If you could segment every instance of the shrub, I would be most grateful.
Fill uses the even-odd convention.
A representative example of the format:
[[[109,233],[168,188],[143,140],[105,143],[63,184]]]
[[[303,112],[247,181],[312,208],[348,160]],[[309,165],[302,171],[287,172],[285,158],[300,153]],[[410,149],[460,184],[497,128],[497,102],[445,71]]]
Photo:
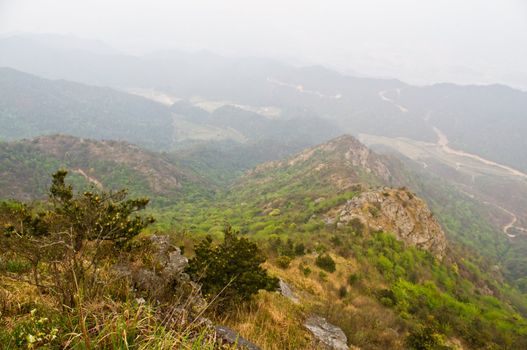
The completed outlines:
[[[224,231],[224,241],[218,245],[213,245],[210,235],[195,246],[195,257],[190,260],[186,271],[193,280],[201,284],[204,296],[210,300],[216,300],[216,305],[228,306],[239,301],[247,301],[261,289],[271,291],[278,289],[278,279],[268,275],[266,270],[259,266],[267,260],[256,244],[243,237],[239,237],[238,233],[227,225]]]
[[[308,277],[311,273],[312,272],[310,268],[306,266],[302,265],[300,265],[299,268],[301,272],[302,272],[305,277]]]
[[[356,218],[353,218],[349,223],[350,228],[351,226],[352,231],[358,235],[362,235],[364,233],[365,227],[365,226],[360,219]]]
[[[339,297],[340,298],[342,299],[346,297],[348,292],[346,286],[341,286],[339,289],[338,293]]]
[[[23,323],[19,324],[13,333],[14,339],[17,347],[22,348],[33,349],[42,347],[43,348],[53,345],[57,348],[59,346],[57,336],[59,332],[58,328],[54,327],[48,318],[38,316],[36,308],[30,311],[30,319]]]
[[[380,211],[377,207],[373,206],[369,206],[371,207],[368,207],[368,210],[373,217],[376,218],[380,215]]]
[[[397,300],[394,292],[390,289],[381,289],[377,293],[376,292],[378,300],[385,306],[389,306],[388,307],[394,306],[397,302]]]
[[[282,255],[292,258],[295,256],[294,245],[293,241],[289,238],[286,242],[284,246],[282,248]]]
[[[296,256],[303,256],[305,253],[305,247],[303,243],[297,243],[295,247],[294,252]]]
[[[321,281],[326,281],[327,279],[327,274],[323,271],[319,271],[319,276],[318,276]]]
[[[420,325],[409,334],[406,339],[406,343],[410,349],[419,350],[435,350],[450,349],[450,347],[446,346],[444,336],[440,333],[438,331],[436,327],[428,325],[429,326],[424,326]]]
[[[277,266],[283,269],[288,269],[292,260],[290,257],[281,255],[283,256],[279,256],[276,260]]]
[[[317,266],[326,271],[330,272],[334,272],[336,269],[336,265],[334,260],[327,254],[321,254],[316,258],[315,263]]]
[[[377,263],[376,264],[379,271],[384,274],[393,270],[394,266],[392,262],[382,254],[380,254],[377,259]]]
[[[356,283],[359,279],[359,275],[355,273],[352,273],[348,278],[348,284],[351,286],[355,285]]]
[[[338,247],[342,245],[342,241],[339,236],[335,235],[332,237],[331,237],[330,241],[334,246]]]
[[[272,252],[277,253],[279,249],[281,249],[283,243],[281,239],[276,235],[272,234],[268,239],[268,242],[269,248]]]

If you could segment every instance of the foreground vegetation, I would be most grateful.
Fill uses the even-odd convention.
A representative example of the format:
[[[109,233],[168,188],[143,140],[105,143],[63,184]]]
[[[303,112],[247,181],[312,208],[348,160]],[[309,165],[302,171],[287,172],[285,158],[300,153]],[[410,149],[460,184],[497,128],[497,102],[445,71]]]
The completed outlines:
[[[4,349],[45,347],[49,348],[174,349],[231,348],[218,338],[210,321],[201,317],[205,311],[237,301],[249,300],[260,289],[276,290],[277,280],[268,276],[260,266],[265,260],[256,246],[230,230],[226,230],[225,244],[214,247],[209,239],[196,248],[197,255],[186,269],[190,276],[203,284],[203,292],[208,298],[203,300],[198,286],[173,273],[164,275],[167,288],[160,290],[157,285],[142,286],[134,282],[133,273],[141,264],[143,273],[167,268],[156,254],[152,241],[139,236],[146,227],[154,222],[153,217],[137,214],[149,204],[147,198],[127,199],[125,191],[111,192],[87,191],[76,194],[66,180],[67,171],[59,171],[54,174],[47,201],[30,205],[18,202],[3,202],[0,207],[0,343]],[[212,275],[205,272],[212,258],[215,264]]]

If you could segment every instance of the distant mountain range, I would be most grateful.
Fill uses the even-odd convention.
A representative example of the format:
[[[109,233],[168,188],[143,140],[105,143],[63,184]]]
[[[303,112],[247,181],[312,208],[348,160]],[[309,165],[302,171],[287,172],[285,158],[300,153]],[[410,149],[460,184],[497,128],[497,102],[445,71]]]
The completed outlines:
[[[169,96],[173,101],[179,99],[214,103],[218,106],[229,104],[249,106],[255,109],[275,108],[283,118],[316,118],[326,120],[340,128],[340,132],[381,136],[393,138],[404,137],[420,141],[437,142],[437,129],[448,138],[452,147],[478,155],[523,171],[527,171],[527,156],[524,150],[523,136],[527,133],[525,114],[527,107],[527,93],[503,86],[462,86],[451,84],[440,84],[423,87],[412,86],[396,80],[390,80],[349,77],[321,67],[296,68],[275,61],[250,58],[226,58],[206,52],[187,53],[174,51],[157,53],[140,57],[124,55],[92,47],[93,43],[78,45],[82,50],[67,47],[42,38],[38,41],[26,36],[0,39],[0,66],[10,67],[51,79],[65,79],[94,85],[107,86],[126,90],[141,89]]]

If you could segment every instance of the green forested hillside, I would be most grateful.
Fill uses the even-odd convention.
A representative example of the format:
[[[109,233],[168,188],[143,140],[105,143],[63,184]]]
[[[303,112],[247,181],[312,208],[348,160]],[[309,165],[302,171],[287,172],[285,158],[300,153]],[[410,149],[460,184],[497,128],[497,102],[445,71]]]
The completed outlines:
[[[0,143],[0,174],[2,174],[0,192],[1,198],[22,199],[41,199],[45,194],[49,184],[49,174],[60,168],[69,169],[75,184],[82,188],[94,187],[107,190],[127,188],[132,195],[147,195],[153,197],[155,203],[160,204],[166,201],[173,200],[183,191],[193,191],[193,183],[200,183],[200,178],[191,171],[182,170],[160,154],[147,151],[126,142],[83,139],[61,135],[51,135],[23,141]]]

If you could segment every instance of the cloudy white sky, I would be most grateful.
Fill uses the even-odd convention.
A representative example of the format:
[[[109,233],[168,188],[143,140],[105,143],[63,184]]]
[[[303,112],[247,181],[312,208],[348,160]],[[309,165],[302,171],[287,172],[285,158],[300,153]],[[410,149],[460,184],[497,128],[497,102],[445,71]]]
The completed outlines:
[[[176,48],[191,49],[206,49],[224,54],[274,57],[302,64],[318,63],[350,72],[373,76],[394,77],[416,83],[447,81],[478,83],[502,82],[517,86],[527,86],[527,0],[349,0],[345,1],[275,0],[256,1],[250,0],[143,0],[0,0],[0,36],[23,32],[58,33],[100,39],[121,50],[138,54],[152,50]]]

